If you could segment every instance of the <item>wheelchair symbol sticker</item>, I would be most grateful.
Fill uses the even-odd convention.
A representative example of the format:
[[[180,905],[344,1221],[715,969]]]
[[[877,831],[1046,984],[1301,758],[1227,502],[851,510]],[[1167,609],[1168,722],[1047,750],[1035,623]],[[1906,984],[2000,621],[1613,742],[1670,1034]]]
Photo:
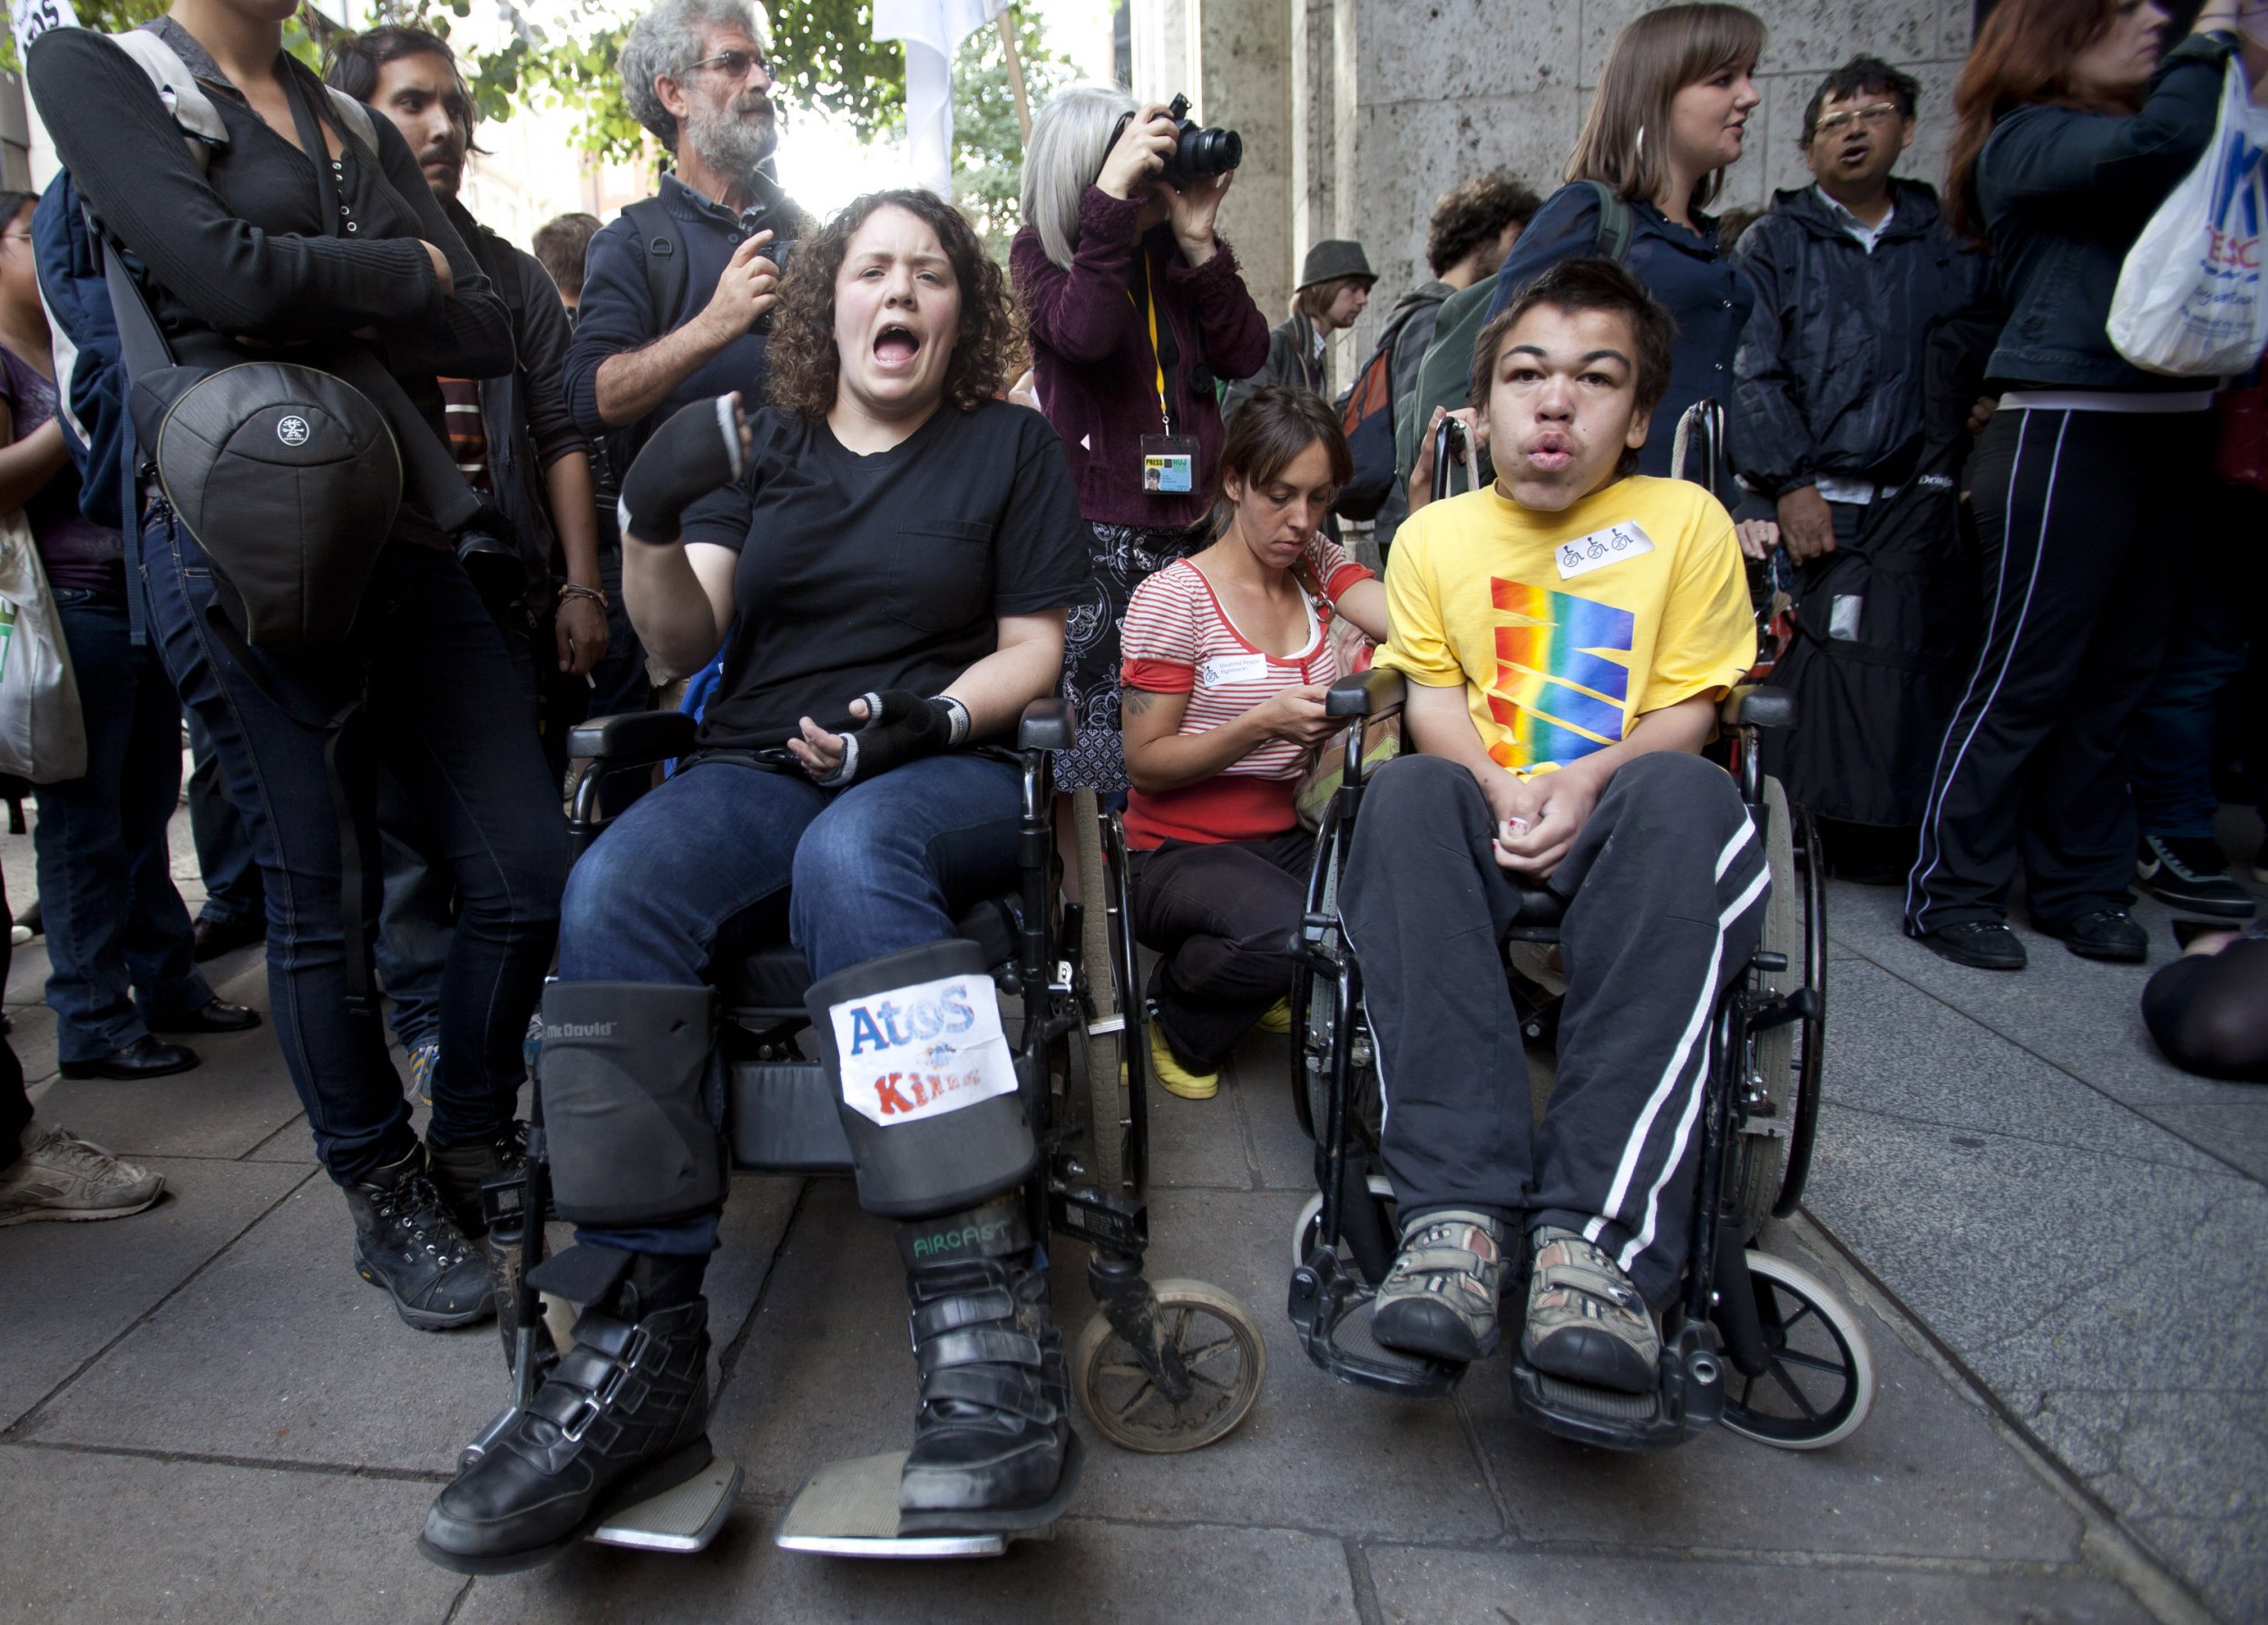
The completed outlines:
[[[307,420],[301,416],[293,414],[279,420],[276,432],[280,442],[288,446],[298,447],[305,445],[310,437],[310,429]]]
[[[1559,545],[1556,550],[1556,563],[1562,580],[1633,559],[1655,550],[1655,543],[1635,521],[1623,523]]]

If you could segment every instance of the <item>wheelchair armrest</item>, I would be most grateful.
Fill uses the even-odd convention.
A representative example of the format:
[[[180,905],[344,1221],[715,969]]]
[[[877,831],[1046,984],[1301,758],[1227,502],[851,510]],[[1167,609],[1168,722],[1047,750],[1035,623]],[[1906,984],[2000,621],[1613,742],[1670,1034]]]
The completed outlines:
[[[589,720],[569,729],[566,750],[571,757],[604,759],[610,769],[655,762],[683,755],[692,748],[698,729],[697,719],[681,711],[670,710],[624,713]]]
[[[1794,696],[1786,690],[1767,689],[1755,684],[1744,684],[1735,687],[1721,705],[1721,721],[1728,727],[1790,729],[1795,723]]]
[[[1334,718],[1373,717],[1403,704],[1407,686],[1403,675],[1396,670],[1375,668],[1342,678],[1326,691],[1325,715]]]
[[[1076,711],[1070,702],[1060,697],[1049,696],[1031,701],[1022,713],[1017,734],[1018,749],[1060,752],[1071,749],[1077,735]]]

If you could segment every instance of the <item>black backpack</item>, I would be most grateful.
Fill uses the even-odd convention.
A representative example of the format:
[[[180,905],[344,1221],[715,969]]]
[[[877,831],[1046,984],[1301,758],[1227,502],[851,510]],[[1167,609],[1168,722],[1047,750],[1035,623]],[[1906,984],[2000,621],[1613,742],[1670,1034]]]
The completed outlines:
[[[1383,507],[1396,483],[1394,404],[1392,390],[1394,346],[1407,316],[1386,328],[1351,387],[1335,403],[1352,455],[1352,473],[1334,500],[1334,512],[1349,521],[1364,522],[1374,519]]]

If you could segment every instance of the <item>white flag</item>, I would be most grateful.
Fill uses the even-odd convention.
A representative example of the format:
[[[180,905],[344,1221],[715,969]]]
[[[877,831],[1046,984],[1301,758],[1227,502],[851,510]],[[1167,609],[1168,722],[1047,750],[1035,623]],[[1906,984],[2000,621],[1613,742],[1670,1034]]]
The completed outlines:
[[[951,62],[965,36],[988,24],[1009,6],[1010,0],[874,0],[874,38],[903,41],[906,65],[905,107],[909,165],[915,181],[950,201],[952,191],[953,132]],[[20,6],[38,0],[16,0]]]

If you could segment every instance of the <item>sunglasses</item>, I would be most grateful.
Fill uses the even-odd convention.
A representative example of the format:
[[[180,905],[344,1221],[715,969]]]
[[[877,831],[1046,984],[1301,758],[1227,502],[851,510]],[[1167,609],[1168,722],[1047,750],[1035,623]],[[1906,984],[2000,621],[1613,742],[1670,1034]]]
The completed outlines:
[[[736,81],[744,79],[752,66],[760,70],[767,81],[773,78],[770,62],[762,54],[735,49],[724,51],[689,64],[683,71],[688,73],[705,68],[715,67],[722,69],[728,78]]]
[[[1879,126],[1901,116],[1901,110],[1896,103],[1877,103],[1855,110],[1842,111],[1821,117],[1815,126],[1815,133],[1832,135],[1840,134],[1862,121],[1869,126]]]

